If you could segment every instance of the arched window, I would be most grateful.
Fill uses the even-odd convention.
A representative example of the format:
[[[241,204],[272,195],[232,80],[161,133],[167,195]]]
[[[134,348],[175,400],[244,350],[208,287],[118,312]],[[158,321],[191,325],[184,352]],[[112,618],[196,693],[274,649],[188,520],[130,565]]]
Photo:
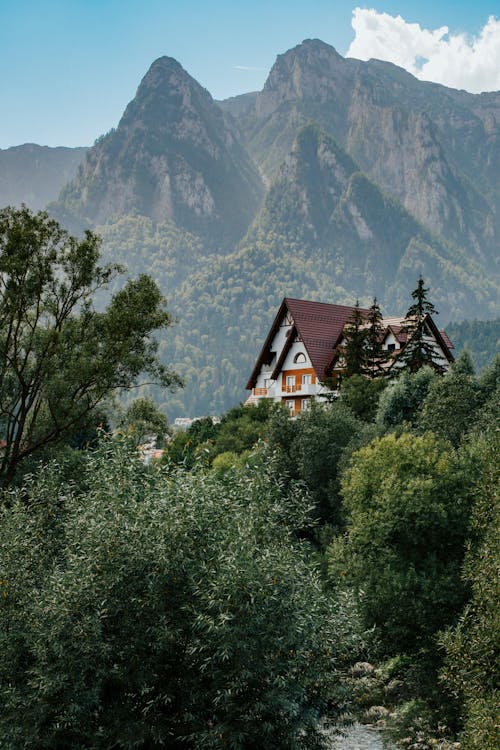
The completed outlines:
[[[300,352],[296,354],[294,358],[294,363],[304,363],[306,362],[306,358],[304,354],[305,353]]]

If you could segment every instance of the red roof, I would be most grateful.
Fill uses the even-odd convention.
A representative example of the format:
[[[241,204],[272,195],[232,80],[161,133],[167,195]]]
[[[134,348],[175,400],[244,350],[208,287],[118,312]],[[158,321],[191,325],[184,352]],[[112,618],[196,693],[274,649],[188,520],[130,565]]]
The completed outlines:
[[[327,376],[326,370],[331,361],[334,350],[341,338],[344,326],[351,317],[355,307],[288,298],[284,298],[247,385],[249,389],[254,386],[263,363],[269,360],[270,348],[281,321],[286,311],[290,312],[296,330],[303,342],[317,376],[321,379]],[[294,337],[290,336],[278,364],[281,365]],[[369,314],[367,309],[359,308],[362,314]]]
[[[327,374],[326,370],[331,361],[334,350],[341,338],[344,326],[352,316],[355,307],[285,298],[285,301],[306,349],[314,369],[319,378],[324,378]],[[368,309],[360,308],[361,313],[368,315]]]

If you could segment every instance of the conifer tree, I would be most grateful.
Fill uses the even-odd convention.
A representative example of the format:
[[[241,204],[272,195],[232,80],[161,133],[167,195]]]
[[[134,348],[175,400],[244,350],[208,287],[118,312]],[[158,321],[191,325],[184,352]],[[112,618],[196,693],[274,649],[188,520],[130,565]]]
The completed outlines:
[[[360,375],[365,373],[366,365],[366,354],[367,330],[365,325],[366,321],[361,312],[359,305],[359,300],[356,300],[356,304],[351,315],[344,328],[344,334],[346,339],[346,343],[342,350],[341,354],[345,360],[345,376],[349,377],[356,374]]]
[[[436,351],[432,343],[426,339],[426,319],[428,315],[434,315],[439,314],[435,307],[427,298],[428,289],[424,287],[424,280],[420,275],[417,286],[411,295],[414,301],[407,311],[400,333],[406,335],[406,346],[398,358],[405,368],[411,372],[415,372],[425,365],[430,365],[434,370],[442,371],[441,367],[435,362]]]
[[[367,319],[368,327],[366,331],[365,354],[365,360],[364,373],[371,379],[384,374],[383,364],[388,360],[388,352],[382,348],[382,342],[383,327],[382,316],[376,297],[369,309],[369,313]]]

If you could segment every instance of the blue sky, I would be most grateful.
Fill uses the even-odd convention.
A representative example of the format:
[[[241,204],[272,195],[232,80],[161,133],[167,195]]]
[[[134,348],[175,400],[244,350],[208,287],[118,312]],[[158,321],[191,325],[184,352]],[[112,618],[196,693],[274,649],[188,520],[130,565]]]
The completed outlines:
[[[383,42],[387,32],[387,47],[407,43],[408,33],[428,48],[430,35],[416,34],[415,28],[390,20],[400,14],[406,24],[419,24],[422,29],[434,30],[447,25],[450,35],[466,34],[470,38],[479,35],[491,15],[500,20],[500,0],[455,1],[443,0],[350,2],[342,0],[257,0],[247,3],[224,0],[174,2],[170,0],[0,0],[0,100],[2,104],[0,123],[0,149],[30,141],[46,145],[89,145],[101,134],[116,124],[152,61],[163,54],[174,57],[217,99],[261,88],[276,56],[307,38],[320,38],[345,55],[356,38],[352,23],[354,8],[373,9],[377,12],[370,17],[362,12],[356,42],[359,56],[369,56],[372,45],[377,44],[377,56],[384,56]],[[407,59],[400,49],[397,61]],[[490,35],[497,35],[497,27],[491,28]],[[480,69],[475,80],[482,81]]]

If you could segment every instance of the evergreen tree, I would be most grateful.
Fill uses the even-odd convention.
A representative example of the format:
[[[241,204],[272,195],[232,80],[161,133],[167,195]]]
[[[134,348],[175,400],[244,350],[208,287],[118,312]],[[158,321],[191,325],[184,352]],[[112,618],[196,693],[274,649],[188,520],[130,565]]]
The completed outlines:
[[[367,318],[368,326],[366,331],[365,348],[365,358],[364,373],[371,379],[384,374],[383,364],[388,360],[388,352],[382,348],[382,342],[383,329],[382,316],[376,297],[369,309],[369,313]]]
[[[360,375],[365,373],[366,367],[366,353],[367,333],[366,322],[361,312],[359,305],[359,300],[356,300],[356,304],[351,315],[344,328],[344,334],[346,339],[346,343],[341,350],[341,355],[345,361],[345,376],[350,377],[357,374]]]
[[[439,314],[434,306],[427,298],[428,289],[424,288],[424,281],[421,275],[418,280],[417,288],[412,293],[413,303],[407,311],[401,331],[407,338],[406,345],[398,359],[408,371],[415,372],[425,365],[428,365],[439,371],[443,370],[435,361],[436,352],[432,343],[426,339],[426,320],[427,316]]]

